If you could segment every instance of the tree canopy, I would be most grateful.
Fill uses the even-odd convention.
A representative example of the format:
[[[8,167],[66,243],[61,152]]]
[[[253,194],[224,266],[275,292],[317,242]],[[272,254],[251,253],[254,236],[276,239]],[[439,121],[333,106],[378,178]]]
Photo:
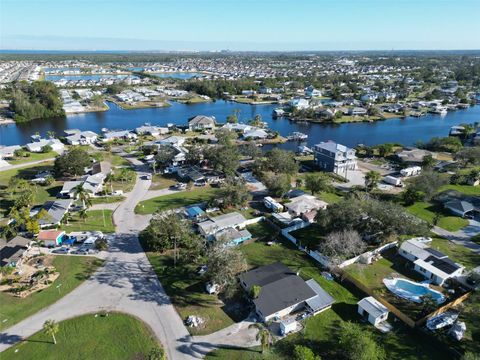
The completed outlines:
[[[85,168],[91,165],[90,158],[88,152],[80,147],[74,147],[68,151],[63,154],[59,156],[55,159],[54,168],[55,177],[83,175],[85,172]]]

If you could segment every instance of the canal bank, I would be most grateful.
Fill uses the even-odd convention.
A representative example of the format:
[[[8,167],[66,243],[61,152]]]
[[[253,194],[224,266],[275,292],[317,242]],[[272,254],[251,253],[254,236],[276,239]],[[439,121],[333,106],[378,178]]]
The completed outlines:
[[[226,101],[218,101],[210,103],[184,104],[171,102],[171,106],[166,108],[155,108],[128,110],[123,110],[117,105],[110,103],[108,112],[73,114],[64,118],[42,119],[20,124],[8,124],[0,127],[0,145],[24,144],[30,141],[30,136],[37,132],[43,135],[48,131],[52,131],[61,136],[65,129],[72,129],[89,130],[100,133],[102,128],[115,129],[132,129],[147,123],[160,126],[165,126],[170,123],[184,126],[189,118],[199,114],[216,117],[217,122],[224,123],[228,115],[238,108],[240,121],[246,121],[260,115],[270,128],[285,137],[294,132],[300,132],[308,135],[307,144],[311,145],[326,140],[334,140],[349,146],[354,146],[360,143],[368,145],[374,145],[387,142],[399,143],[405,145],[413,145],[418,141],[426,141],[435,136],[443,137],[448,135],[450,127],[459,124],[480,121],[480,106],[450,112],[444,116],[431,114],[418,118],[413,117],[397,118],[376,122],[369,122],[336,124],[297,122],[282,118],[272,119],[272,112],[276,105],[256,105],[242,104]],[[295,150],[297,146],[293,141],[281,146]]]

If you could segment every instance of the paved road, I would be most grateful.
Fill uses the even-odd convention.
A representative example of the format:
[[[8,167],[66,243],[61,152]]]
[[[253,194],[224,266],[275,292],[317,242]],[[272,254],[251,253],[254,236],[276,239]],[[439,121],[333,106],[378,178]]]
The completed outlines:
[[[255,337],[256,331],[249,328],[250,321],[241,322],[211,335],[199,337],[191,337],[154,272],[138,241],[138,231],[148,225],[149,217],[134,214],[135,205],[147,194],[151,181],[142,180],[142,165],[134,160],[130,160],[137,167],[138,179],[134,188],[123,203],[116,210],[113,217],[118,231],[110,245],[105,265],[89,279],[59,301],[6,330],[0,334],[0,352],[28,337],[41,329],[44,322],[48,319],[60,321],[87,313],[93,313],[104,310],[125,312],[136,316],[149,325],[164,347],[169,360],[187,360],[203,358],[206,353],[219,346],[252,346],[257,344]]]
[[[450,232],[439,227],[436,226],[431,230],[435,233],[449,240],[456,244],[461,245],[475,252],[480,254],[480,245],[470,240],[470,238],[473,234],[470,231],[472,226],[476,229],[480,229],[478,221],[472,224],[472,220],[468,227],[470,230],[463,229],[459,231],[455,232]]]

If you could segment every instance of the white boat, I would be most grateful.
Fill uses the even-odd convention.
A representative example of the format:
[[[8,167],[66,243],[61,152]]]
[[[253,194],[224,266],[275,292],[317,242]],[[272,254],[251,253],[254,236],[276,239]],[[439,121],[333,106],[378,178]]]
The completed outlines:
[[[300,140],[306,140],[308,137],[308,135],[300,132],[294,132],[286,138],[289,140],[297,141]]]
[[[458,317],[458,313],[447,311],[447,312],[434,316],[427,320],[427,321],[426,325],[428,329],[434,331],[453,324],[457,319]]]

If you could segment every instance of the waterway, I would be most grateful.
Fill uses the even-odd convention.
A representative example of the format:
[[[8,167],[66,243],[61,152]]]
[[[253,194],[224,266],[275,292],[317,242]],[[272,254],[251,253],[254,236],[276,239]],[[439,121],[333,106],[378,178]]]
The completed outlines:
[[[48,81],[57,81],[61,80],[74,81],[84,80],[87,81],[91,80],[96,81],[103,79],[123,79],[130,75],[133,79],[138,77],[134,75],[120,74],[93,74],[71,75],[50,75],[46,72],[45,79]]]
[[[404,119],[392,119],[370,123],[351,123],[336,125],[331,124],[303,123],[294,122],[287,119],[272,119],[272,111],[277,105],[252,105],[223,101],[188,105],[172,102],[172,107],[132,110],[123,110],[115,104],[109,103],[110,110],[105,112],[73,114],[64,118],[35,120],[27,123],[0,126],[0,145],[24,144],[30,142],[30,136],[37,132],[44,135],[49,131],[54,131],[58,135],[63,135],[64,129],[72,129],[89,130],[100,133],[102,128],[115,129],[132,129],[147,123],[154,125],[165,126],[169,123],[180,125],[185,125],[189,117],[201,114],[215,117],[218,122],[225,122],[227,116],[231,114],[236,108],[240,110],[240,121],[246,121],[253,118],[258,114],[262,116],[263,121],[267,122],[270,129],[277,131],[284,137],[296,131],[308,134],[307,144],[311,145],[326,140],[333,140],[349,146],[354,146],[360,143],[371,145],[388,142],[400,143],[404,145],[414,145],[418,140],[427,141],[434,136],[447,136],[451,126],[463,123],[472,123],[480,120],[480,106],[471,107],[467,109],[450,112],[444,116],[429,114],[420,118],[408,117]],[[297,143],[290,142],[281,146],[292,150],[296,149]]]

